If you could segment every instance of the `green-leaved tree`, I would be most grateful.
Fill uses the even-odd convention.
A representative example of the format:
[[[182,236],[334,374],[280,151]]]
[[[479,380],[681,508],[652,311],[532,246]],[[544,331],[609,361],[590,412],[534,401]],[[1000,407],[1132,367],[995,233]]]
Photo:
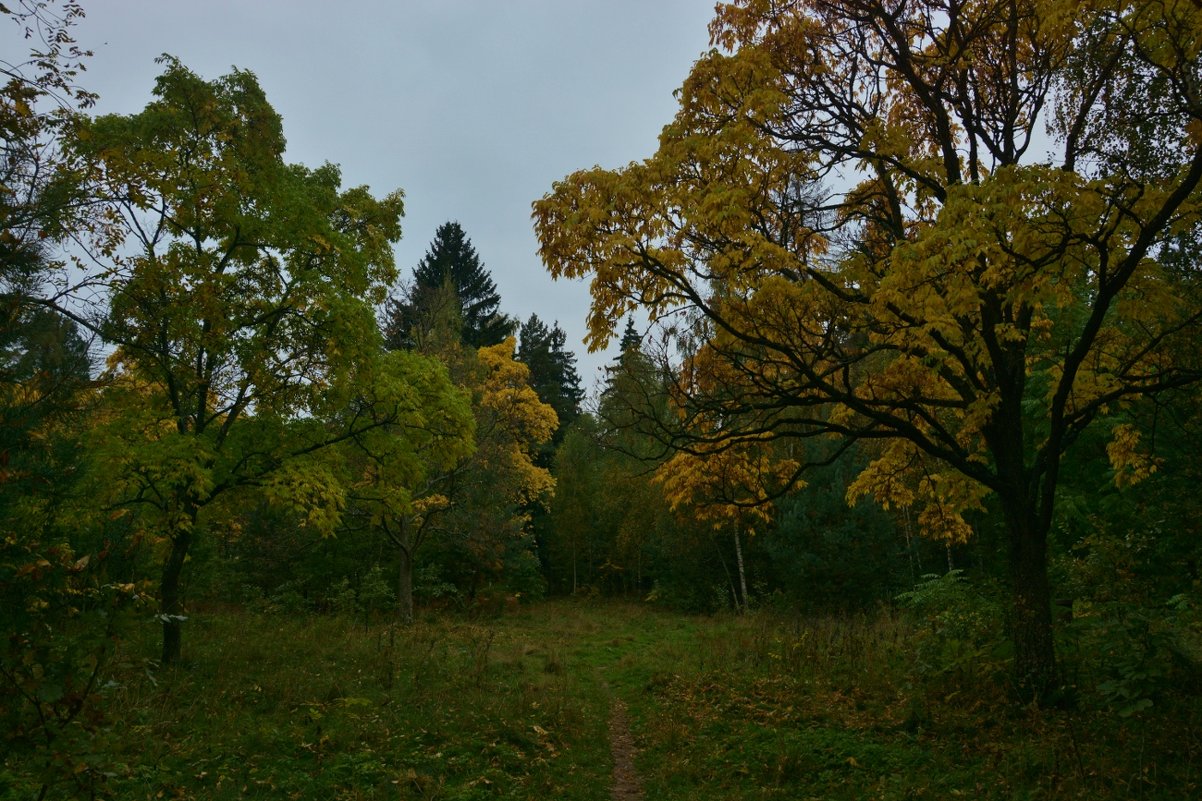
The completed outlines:
[[[106,304],[90,316],[67,309],[112,344],[113,399],[98,447],[108,447],[114,478],[110,504],[142,514],[163,546],[160,592],[164,663],[176,662],[181,654],[181,577],[192,543],[204,530],[206,509],[234,490],[260,487],[309,511],[305,517],[317,531],[331,531],[343,503],[336,461],[318,457],[324,448],[390,424],[411,410],[412,396],[395,375],[398,366],[384,361],[373,309],[395,277],[391,245],[400,237],[401,193],[375,199],[365,187],[342,190],[338,168],[328,164],[315,169],[285,163],[282,123],[251,73],[238,70],[214,81],[205,80],[166,56],[151,102],[140,114],[104,116],[79,123],[73,148],[93,165],[94,190],[107,209],[107,224],[94,232],[92,256],[101,267],[93,279],[107,290]]]

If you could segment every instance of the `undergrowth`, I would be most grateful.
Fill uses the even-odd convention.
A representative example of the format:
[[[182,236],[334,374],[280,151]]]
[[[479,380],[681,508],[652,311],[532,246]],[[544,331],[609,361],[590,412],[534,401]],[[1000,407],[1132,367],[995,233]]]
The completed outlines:
[[[1105,685],[1075,688],[1078,705],[1068,711],[1016,706],[1007,678],[1008,654],[987,603],[977,612],[969,603],[967,613],[941,620],[883,608],[874,614],[806,619],[767,612],[716,620],[698,628],[696,647],[665,655],[666,665],[645,684],[631,708],[643,751],[641,763],[649,799],[896,799],[961,797],[979,799],[1184,799],[1202,795],[1202,701],[1188,683],[1152,707],[1135,710],[1114,702]],[[1106,654],[1087,654],[1083,668],[1079,649],[1071,673],[1097,671]]]

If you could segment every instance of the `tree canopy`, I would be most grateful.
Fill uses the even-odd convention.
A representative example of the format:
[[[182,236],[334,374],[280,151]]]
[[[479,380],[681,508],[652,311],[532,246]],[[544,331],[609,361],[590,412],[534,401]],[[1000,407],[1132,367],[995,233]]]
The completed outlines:
[[[110,362],[117,381],[109,395],[141,395],[142,402],[117,403],[106,440],[117,471],[110,503],[151,515],[158,533],[168,541],[161,586],[165,663],[180,657],[180,574],[193,541],[203,526],[202,513],[224,494],[254,484],[311,510],[306,518],[328,534],[343,503],[327,463],[312,458],[322,447],[364,435],[414,410],[416,376],[402,377],[405,371],[437,370],[436,366],[384,361],[372,309],[395,276],[391,246],[400,234],[401,194],[397,192],[377,201],[364,186],[342,191],[338,170],[329,164],[314,170],[284,163],[282,123],[251,73],[240,71],[206,82],[171,57],[166,57],[154,90],[156,99],[140,114],[107,116],[80,122],[74,147],[93,167],[96,196],[108,208],[107,223],[95,231],[92,256],[105,267],[94,279],[107,289],[108,302],[88,315],[70,311],[116,347]]]
[[[1009,533],[1017,680],[1025,693],[1044,696],[1056,683],[1045,550],[1063,455],[1088,427],[1101,424],[1116,431],[1112,453],[1117,469],[1140,473],[1139,443],[1117,414],[1129,400],[1196,381],[1202,307],[1196,266],[1175,257],[1182,240],[1197,246],[1202,155],[1199,48],[1202,13],[1191,4],[1009,0],[980,4],[819,0],[772,3],[745,0],[720,5],[710,31],[717,48],[697,62],[679,94],[680,109],[652,158],[623,169],[575,172],[534,206],[542,255],[552,275],[592,278],[591,347],[603,346],[624,314],[638,307],[682,338],[702,339],[678,370],[676,443],[684,448],[777,436],[798,440],[825,434],[880,440],[884,448],[850,491],[917,508],[926,534],[957,540],[969,532],[963,514],[996,495]]]
[[[556,431],[556,440],[561,439],[561,434],[581,413],[581,404],[584,395],[576,367],[574,353],[565,349],[566,335],[556,322],[549,329],[536,315],[532,315],[521,327],[519,333],[519,342],[516,358],[529,368],[531,386],[541,400],[555,410],[559,422]]]

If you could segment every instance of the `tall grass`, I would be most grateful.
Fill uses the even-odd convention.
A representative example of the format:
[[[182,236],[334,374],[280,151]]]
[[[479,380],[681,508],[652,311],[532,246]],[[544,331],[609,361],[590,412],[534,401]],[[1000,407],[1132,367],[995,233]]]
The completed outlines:
[[[690,658],[679,658],[654,677],[631,707],[644,751],[642,762],[649,797],[660,799],[898,799],[928,797],[1178,799],[1199,797],[1202,789],[1202,706],[1197,693],[1183,686],[1172,704],[1161,704],[1154,713],[1121,716],[1113,706],[1084,703],[1069,712],[1015,706],[1006,681],[1006,653],[1000,633],[941,627],[927,618],[883,608],[874,613],[841,617],[804,618],[767,611],[716,620],[697,627],[697,648]]]
[[[154,651],[154,631],[127,645],[111,673],[103,704],[110,723],[103,740],[109,777],[102,792],[121,799],[196,798],[417,799],[528,798],[603,799],[609,763],[606,730],[608,699],[584,671],[564,668],[565,645],[573,640],[572,620],[559,615],[536,627],[521,619],[487,622],[440,619],[405,627],[330,616],[292,617],[224,609],[194,616],[183,665],[161,670],[148,658]]]

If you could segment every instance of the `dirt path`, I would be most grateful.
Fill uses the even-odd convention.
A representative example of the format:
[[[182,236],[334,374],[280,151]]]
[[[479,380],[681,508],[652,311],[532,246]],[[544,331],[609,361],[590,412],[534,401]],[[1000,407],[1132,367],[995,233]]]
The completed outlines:
[[[642,788],[634,768],[633,762],[636,751],[629,727],[625,704],[616,698],[613,703],[609,728],[609,733],[614,766],[612,796],[613,801],[641,801],[644,797]]]

